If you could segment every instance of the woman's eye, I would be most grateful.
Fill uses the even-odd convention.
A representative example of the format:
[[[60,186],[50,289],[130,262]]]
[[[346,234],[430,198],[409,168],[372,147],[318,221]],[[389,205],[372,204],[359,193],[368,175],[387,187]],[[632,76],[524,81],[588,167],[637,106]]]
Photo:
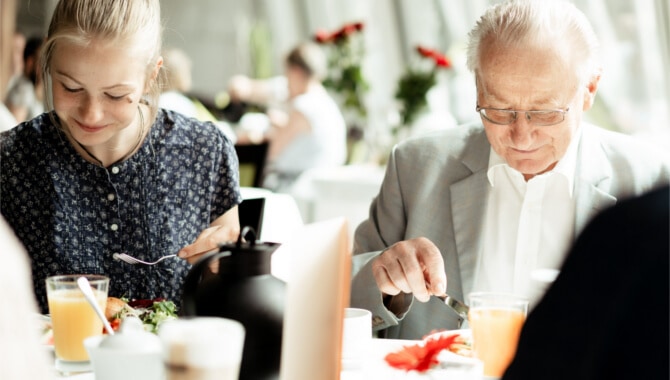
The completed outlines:
[[[64,85],[62,85],[63,89],[68,92],[75,93],[81,90],[80,88],[71,88]]]
[[[109,94],[105,94],[112,100],[113,100],[117,101],[122,99],[127,95],[114,96],[116,95]]]

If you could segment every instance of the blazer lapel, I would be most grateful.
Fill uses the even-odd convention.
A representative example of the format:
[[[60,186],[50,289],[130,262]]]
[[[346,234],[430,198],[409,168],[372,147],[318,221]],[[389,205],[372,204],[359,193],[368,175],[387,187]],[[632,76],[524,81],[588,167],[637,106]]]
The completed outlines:
[[[459,269],[457,273],[461,276],[456,282],[461,288],[457,288],[453,282],[449,282],[450,295],[464,299],[464,294],[472,289],[477,260],[481,244],[481,227],[486,207],[487,197],[489,185],[486,173],[490,151],[490,147],[485,134],[481,133],[477,140],[465,152],[461,162],[473,173],[450,186],[451,198],[452,217]]]
[[[575,183],[575,200],[576,204],[575,215],[575,239],[594,215],[616,204],[617,198],[609,193],[612,173],[612,167],[600,145],[590,131],[591,126],[584,123],[582,129],[582,135],[578,152]]]

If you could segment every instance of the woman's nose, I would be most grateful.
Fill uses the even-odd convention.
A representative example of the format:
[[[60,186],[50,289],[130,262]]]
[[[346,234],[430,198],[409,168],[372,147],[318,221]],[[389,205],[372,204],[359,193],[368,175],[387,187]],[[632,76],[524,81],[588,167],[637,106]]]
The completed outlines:
[[[90,125],[94,125],[102,119],[104,113],[103,110],[102,103],[98,100],[91,96],[87,96],[82,102],[80,106],[81,114],[81,122]]]

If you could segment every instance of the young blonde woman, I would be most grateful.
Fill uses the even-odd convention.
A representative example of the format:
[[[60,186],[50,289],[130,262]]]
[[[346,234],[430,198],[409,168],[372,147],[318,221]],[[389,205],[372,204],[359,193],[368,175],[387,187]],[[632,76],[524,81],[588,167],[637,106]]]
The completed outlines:
[[[110,296],[134,298],[165,298],[179,302],[184,277],[201,252],[214,248],[220,242],[236,239],[239,233],[237,206],[240,202],[238,163],[232,144],[214,124],[200,122],[157,108],[161,74],[161,28],[159,0],[61,0],[56,6],[42,51],[42,69],[45,80],[49,112],[0,135],[0,210],[26,248],[31,258],[35,292],[42,312],[47,310],[44,280],[49,275],[73,273],[96,273],[110,276]],[[154,266],[130,265],[114,259],[114,254],[122,251],[149,262],[174,252],[180,256]]]

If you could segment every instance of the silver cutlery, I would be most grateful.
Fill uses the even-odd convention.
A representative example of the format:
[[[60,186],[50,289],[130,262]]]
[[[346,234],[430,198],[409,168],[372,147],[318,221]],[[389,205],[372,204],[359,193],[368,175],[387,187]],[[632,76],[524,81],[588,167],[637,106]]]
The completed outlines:
[[[464,319],[467,319],[469,308],[466,304],[450,296],[445,294],[446,295],[436,296],[436,297],[442,300],[447,305],[453,309],[456,313]]]
[[[105,329],[109,335],[114,335],[115,333],[101,308],[99,306],[89,282],[87,278],[82,276],[77,279],[78,286],[85,298],[93,309],[99,318],[102,322]]]
[[[172,254],[161,257],[158,260],[151,262],[144,261],[134,257],[125,253],[113,253],[113,259],[123,261],[129,264],[136,265],[134,264],[154,265],[160,262],[169,258],[176,257],[176,254]]]

